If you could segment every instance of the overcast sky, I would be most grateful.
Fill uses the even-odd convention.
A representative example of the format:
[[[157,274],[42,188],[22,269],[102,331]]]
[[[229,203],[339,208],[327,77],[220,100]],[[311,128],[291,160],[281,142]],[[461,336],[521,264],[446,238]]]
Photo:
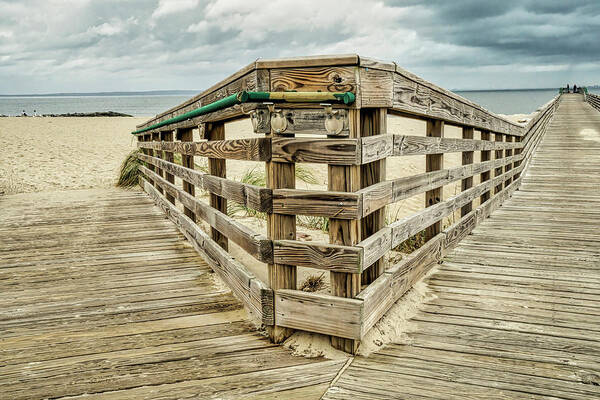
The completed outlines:
[[[244,0],[99,0],[95,1],[25,0],[0,1],[0,94],[25,93],[114,91],[205,88],[258,58],[344,53],[353,53],[396,62],[403,67],[448,89],[477,89],[533,87],[557,87],[568,82],[584,84],[600,83],[600,1],[554,0],[486,0],[380,1],[276,0],[266,1]]]

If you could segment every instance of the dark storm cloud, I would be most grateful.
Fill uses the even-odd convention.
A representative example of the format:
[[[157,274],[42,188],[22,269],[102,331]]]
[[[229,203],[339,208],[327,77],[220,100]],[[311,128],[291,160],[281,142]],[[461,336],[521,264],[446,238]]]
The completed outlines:
[[[600,1],[544,1],[522,0],[475,1],[471,0],[387,1],[273,0],[171,0],[99,1],[25,0],[18,2],[0,0],[0,93],[68,91],[175,89],[206,87],[259,57],[269,57],[352,52],[393,61],[446,87],[490,87],[553,86],[573,75],[593,81],[598,73]]]

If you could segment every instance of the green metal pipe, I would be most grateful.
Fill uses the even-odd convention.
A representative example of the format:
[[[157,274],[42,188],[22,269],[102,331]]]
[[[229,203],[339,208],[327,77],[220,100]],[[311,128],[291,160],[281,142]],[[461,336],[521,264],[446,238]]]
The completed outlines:
[[[183,114],[135,131],[131,134],[137,134],[141,133],[175,123],[184,121],[199,116],[234,106],[241,103],[270,101],[277,102],[307,102],[311,103],[326,102],[339,102],[347,105],[352,104],[355,100],[355,95],[350,92],[342,92],[338,93],[326,92],[252,92],[242,91]]]

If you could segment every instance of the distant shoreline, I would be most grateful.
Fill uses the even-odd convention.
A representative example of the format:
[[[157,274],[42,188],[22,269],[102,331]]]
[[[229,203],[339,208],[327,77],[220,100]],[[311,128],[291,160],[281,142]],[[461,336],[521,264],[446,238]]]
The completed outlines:
[[[35,115],[24,115],[26,116],[20,115],[10,116],[2,114],[0,117],[25,118],[31,117],[35,118],[40,117],[133,117],[133,115],[111,111],[106,111],[104,112],[75,113],[51,114],[44,114],[33,116]]]
[[[156,91],[146,91],[124,92],[109,92],[73,93],[57,93],[35,94],[0,94],[0,98],[9,98],[32,97],[91,97],[134,96],[168,96],[195,95],[201,92],[200,90],[158,90]]]

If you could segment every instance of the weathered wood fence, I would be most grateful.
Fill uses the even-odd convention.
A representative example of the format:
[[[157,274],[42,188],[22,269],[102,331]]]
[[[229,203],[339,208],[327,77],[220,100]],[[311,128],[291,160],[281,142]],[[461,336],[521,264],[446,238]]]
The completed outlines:
[[[560,95],[544,106],[526,126],[510,122],[465,99],[425,81],[391,63],[351,55],[257,61],[190,100],[140,125],[137,133],[144,178],[142,186],[246,306],[269,330],[272,341],[282,341],[295,329],[331,335],[334,347],[353,353],[359,341],[405,292],[478,224],[518,188],[521,175],[556,108]],[[240,104],[172,123],[168,120],[241,91],[280,92],[291,91],[312,93],[343,92],[354,93],[354,103],[319,104],[296,98],[295,102],[257,102]],[[225,159],[260,161],[266,164],[267,184],[266,188],[227,179]],[[319,163],[328,165],[328,190],[295,189],[295,163]],[[296,215],[329,217],[329,242],[296,241]],[[411,155],[424,155],[427,169],[416,175],[386,181],[386,159]],[[330,294],[297,291],[296,266],[330,271]],[[268,235],[256,232],[226,214],[228,200],[267,214]],[[427,208],[392,223],[385,224],[385,206],[424,192]],[[427,136],[388,134],[387,115],[397,115],[426,120]],[[268,265],[270,282],[262,282],[228,252],[228,241],[234,242],[257,260]],[[386,255],[401,243],[425,229],[427,243],[395,265],[386,265]],[[250,117],[257,138],[225,139],[224,122]],[[444,169],[444,154],[462,153],[462,166]],[[443,199],[443,186],[461,181],[462,192],[452,197]],[[444,137],[445,124],[462,127],[462,139]],[[194,170],[194,157],[208,157],[208,174]],[[460,209],[461,219],[443,230],[442,220]],[[198,200],[195,189],[210,193],[210,205]],[[210,225],[210,233],[200,228],[196,221],[201,219]],[[198,129],[202,141],[193,141],[193,129]],[[474,152],[481,152],[481,162],[474,163]],[[174,162],[174,153],[181,154],[181,164]],[[175,177],[182,179],[182,187],[175,185]],[[476,209],[472,202],[480,198]]]
[[[584,93],[585,99],[591,106],[600,111],[600,96],[594,94],[588,93]]]

